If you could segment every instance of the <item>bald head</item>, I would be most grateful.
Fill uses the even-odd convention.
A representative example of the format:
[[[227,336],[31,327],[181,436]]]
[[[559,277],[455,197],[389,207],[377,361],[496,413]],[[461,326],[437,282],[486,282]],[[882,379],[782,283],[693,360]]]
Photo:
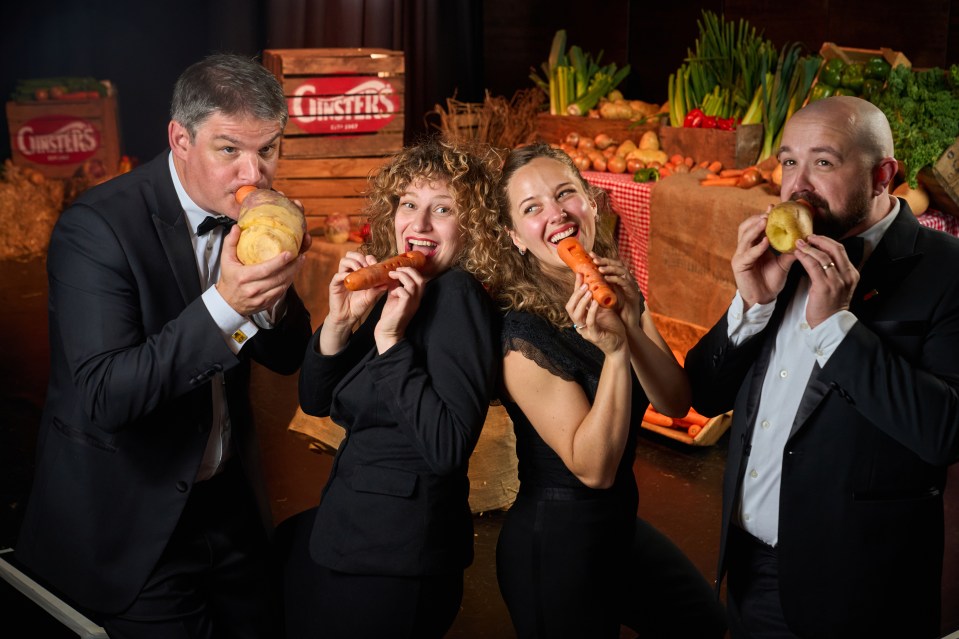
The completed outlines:
[[[892,134],[887,118],[879,108],[864,99],[848,96],[834,96],[828,98],[812,102],[795,113],[787,123],[787,127],[794,120],[798,123],[811,118],[816,120],[830,122],[844,130],[853,146],[860,151],[867,166],[873,166],[882,159],[895,156]]]

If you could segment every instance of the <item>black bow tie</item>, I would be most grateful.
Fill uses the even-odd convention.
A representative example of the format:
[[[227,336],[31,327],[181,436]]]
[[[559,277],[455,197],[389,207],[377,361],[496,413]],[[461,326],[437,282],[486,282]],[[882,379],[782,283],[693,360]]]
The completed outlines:
[[[864,239],[858,236],[842,239],[841,242],[845,249],[850,262],[858,269],[861,265],[863,259],[864,249]]]
[[[197,231],[197,236],[202,236],[218,226],[224,226],[227,230],[231,227],[236,224],[236,220],[229,217],[221,215],[222,216],[207,216],[199,225]]]

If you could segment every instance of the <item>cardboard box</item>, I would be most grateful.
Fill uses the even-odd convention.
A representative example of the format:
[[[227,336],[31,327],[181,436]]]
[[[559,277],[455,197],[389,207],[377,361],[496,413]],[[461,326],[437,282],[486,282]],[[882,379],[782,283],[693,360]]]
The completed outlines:
[[[724,168],[744,168],[756,164],[762,145],[763,126],[759,124],[741,125],[732,131],[713,129],[678,127],[671,127],[664,123],[659,130],[660,145],[667,155],[680,154],[694,159],[697,163],[708,160],[721,162]]]
[[[65,178],[73,176],[86,160],[99,159],[108,172],[116,172],[120,158],[120,142],[116,95],[109,95],[96,99],[70,100],[49,100],[25,102],[7,102],[6,109],[13,164],[33,168],[48,177]]]
[[[364,193],[370,173],[381,167],[391,155],[404,147],[404,52],[381,49],[340,48],[336,49],[277,49],[263,51],[263,63],[280,81],[288,101],[290,119],[281,141],[280,161],[274,186],[292,198],[299,199],[304,205],[310,229],[322,227],[328,214],[337,213],[349,215],[355,228],[364,222],[362,211],[366,203]]]
[[[945,151],[931,168],[923,168],[918,175],[919,181],[929,194],[931,207],[959,218],[959,137],[955,142]]]

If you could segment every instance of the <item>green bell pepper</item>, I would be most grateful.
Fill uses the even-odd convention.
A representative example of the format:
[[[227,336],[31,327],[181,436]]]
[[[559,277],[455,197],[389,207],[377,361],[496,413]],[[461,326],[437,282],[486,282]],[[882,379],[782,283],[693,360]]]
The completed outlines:
[[[869,59],[865,65],[865,77],[868,79],[874,79],[884,81],[886,80],[891,69],[891,65],[882,57],[876,56]]]
[[[862,90],[863,82],[865,78],[865,64],[856,62],[846,66],[842,72],[840,86],[854,91],[858,93]]]
[[[879,79],[871,78],[866,78],[863,83],[861,97],[873,103],[883,89],[884,85],[884,81]]]
[[[834,87],[840,86],[842,74],[846,65],[840,58],[833,58],[825,62],[819,77],[819,82],[827,84]]]
[[[810,93],[809,102],[812,102],[829,97],[836,91],[836,87],[820,82],[819,81],[812,89]]]
[[[834,96],[849,96],[858,97],[857,92],[851,89],[844,87],[838,87],[833,93]]]

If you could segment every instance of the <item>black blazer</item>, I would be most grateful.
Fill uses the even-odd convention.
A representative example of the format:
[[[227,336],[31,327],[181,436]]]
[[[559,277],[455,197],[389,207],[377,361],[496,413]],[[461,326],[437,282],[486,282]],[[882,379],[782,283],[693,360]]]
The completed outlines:
[[[959,278],[954,276],[959,259],[959,239],[919,225],[906,203],[900,200],[901,211],[863,268],[850,310],[860,319],[823,367],[815,366],[785,448],[782,473],[778,554],[781,600],[790,628],[802,637],[938,637],[943,549],[943,494],[947,467],[959,457]],[[766,330],[735,349],[728,343],[725,315],[686,356],[697,410],[710,415],[734,408],[725,480],[719,577],[723,577],[730,519],[738,503],[761,387],[775,335],[799,273],[793,272]]]
[[[300,372],[300,400],[304,413],[329,416],[347,430],[321,498],[310,542],[311,555],[320,564],[339,571],[360,574],[415,576],[455,572],[470,564],[473,554],[473,526],[468,501],[468,460],[478,440],[499,375],[501,358],[497,316],[487,293],[473,277],[455,268],[428,282],[418,310],[407,327],[405,338],[378,356],[372,334],[383,307],[382,298],[341,352],[329,358],[316,353],[314,336]]]
[[[287,296],[287,314],[278,327],[260,331],[234,356],[203,303],[189,225],[177,197],[168,168],[168,152],[155,160],[87,192],[63,213],[52,234],[48,255],[51,373],[39,435],[36,477],[16,549],[18,560],[82,606],[112,615],[131,604],[163,551],[190,493],[211,428],[212,405],[209,381],[214,372],[224,372],[235,450],[259,503],[265,526],[271,523],[258,457],[247,391],[251,358],[284,375],[296,372],[311,331],[308,314],[292,288]]]

